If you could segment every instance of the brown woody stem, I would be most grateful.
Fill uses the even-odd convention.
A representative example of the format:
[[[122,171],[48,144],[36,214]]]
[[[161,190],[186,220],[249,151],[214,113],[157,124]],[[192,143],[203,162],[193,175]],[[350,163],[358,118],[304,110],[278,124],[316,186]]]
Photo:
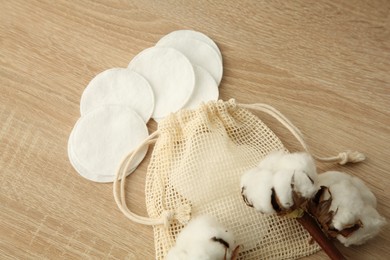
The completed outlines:
[[[299,223],[308,231],[313,238],[329,257],[333,260],[344,260],[346,259],[341,253],[335,246],[331,240],[324,234],[322,230],[319,226],[314,218],[310,216],[307,212],[303,212],[305,213],[300,217],[296,218]]]

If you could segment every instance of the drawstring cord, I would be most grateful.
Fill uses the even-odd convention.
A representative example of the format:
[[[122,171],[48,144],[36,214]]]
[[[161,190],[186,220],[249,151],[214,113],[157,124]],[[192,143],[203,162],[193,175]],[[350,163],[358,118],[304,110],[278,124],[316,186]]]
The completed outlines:
[[[180,205],[174,210],[167,210],[163,211],[160,218],[149,218],[140,216],[130,211],[126,203],[125,192],[126,172],[136,155],[143,149],[151,144],[155,143],[160,135],[160,132],[157,130],[141,143],[139,147],[125,157],[120,164],[115,177],[113,185],[113,192],[115,201],[118,207],[125,216],[134,222],[146,225],[163,225],[168,228],[172,220],[175,219],[182,223],[186,223],[190,220],[191,207],[188,205]],[[343,165],[349,162],[356,163],[364,160],[365,158],[364,154],[356,151],[347,151],[339,153],[337,156],[329,157],[319,157],[311,153],[303,138],[303,135],[298,128],[293,125],[290,120],[286,118],[283,114],[271,106],[260,103],[254,104],[236,104],[240,107],[253,110],[261,111],[268,114],[276,119],[292,133],[306,151],[313,156],[316,160],[324,162],[337,162],[342,165]]]
[[[163,211],[160,218],[151,218],[140,216],[130,211],[127,205],[125,195],[126,172],[136,155],[144,148],[156,142],[160,134],[158,130],[157,130],[141,143],[140,146],[133,151],[124,158],[120,164],[119,169],[117,170],[113,185],[113,192],[115,201],[118,207],[125,216],[131,220],[137,223],[145,225],[163,225],[166,227],[168,227],[173,219],[177,219],[180,223],[185,223],[189,221],[191,209],[189,205],[180,205],[174,210],[167,210]]]
[[[297,127],[288,119],[280,112],[271,106],[265,104],[259,103],[254,104],[238,104],[240,107],[264,112],[270,115],[276,119],[291,132],[294,136],[300,143],[305,150],[307,152],[313,156],[316,160],[324,162],[337,162],[342,165],[343,165],[349,162],[354,163],[360,162],[366,159],[364,154],[360,152],[348,150],[340,153],[336,156],[328,157],[320,157],[310,152],[308,147],[304,140],[303,135]]]

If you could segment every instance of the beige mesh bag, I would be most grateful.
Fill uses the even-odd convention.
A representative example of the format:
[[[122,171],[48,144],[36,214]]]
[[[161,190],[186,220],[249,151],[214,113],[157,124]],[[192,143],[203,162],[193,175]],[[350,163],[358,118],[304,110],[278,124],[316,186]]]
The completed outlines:
[[[264,104],[240,105],[233,100],[227,102],[219,101],[202,104],[197,110],[182,110],[161,121],[156,132],[150,135],[139,148],[123,160],[114,183],[114,196],[120,210],[131,220],[142,224],[153,225],[156,254],[156,259],[164,259],[170,248],[174,246],[176,237],[181,230],[192,217],[202,214],[213,215],[225,226],[231,229],[240,248],[239,259],[294,259],[311,254],[319,250],[319,246],[315,243],[310,244],[310,235],[293,219],[261,214],[246,206],[242,199],[240,191],[240,177],[247,170],[258,164],[261,159],[271,151],[285,149],[281,141],[258,117],[251,113],[248,109],[260,110],[272,115],[287,127],[307,150],[299,131],[286,118],[273,108]],[[145,193],[147,210],[149,217],[142,217],[130,212],[125,200],[125,178],[122,178],[127,170],[134,154],[155,142],[147,172]],[[315,158],[321,160],[346,162],[354,159],[348,153],[343,153],[333,158]]]

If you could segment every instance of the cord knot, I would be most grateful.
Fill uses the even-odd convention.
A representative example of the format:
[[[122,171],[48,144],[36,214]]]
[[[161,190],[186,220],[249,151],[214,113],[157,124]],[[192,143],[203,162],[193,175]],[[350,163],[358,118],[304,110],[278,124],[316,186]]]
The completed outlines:
[[[187,204],[186,205],[182,204],[180,205],[179,205],[175,212],[175,217],[180,223],[184,225],[188,223],[191,218],[191,206]]]
[[[163,210],[162,216],[163,222],[165,227],[169,227],[170,224],[174,217],[174,211],[172,210],[165,210],[164,212]]]
[[[366,159],[365,155],[362,153],[361,152],[348,150],[348,151],[343,152],[339,153],[338,158],[339,156],[340,161],[339,162],[340,165],[344,165],[349,162],[354,163],[360,162]]]
[[[177,206],[175,210],[167,210],[163,211],[162,216],[163,222],[165,227],[168,228],[173,220],[177,220],[180,223],[184,225],[188,223],[191,217],[191,206],[189,205],[185,205],[181,204]]]

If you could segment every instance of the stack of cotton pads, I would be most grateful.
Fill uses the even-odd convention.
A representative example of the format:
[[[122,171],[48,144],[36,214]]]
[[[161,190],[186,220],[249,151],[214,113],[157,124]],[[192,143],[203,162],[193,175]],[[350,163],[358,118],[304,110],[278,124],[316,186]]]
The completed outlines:
[[[196,108],[200,103],[218,99],[219,92],[218,87],[221,81],[223,72],[222,56],[216,44],[207,36],[199,32],[188,30],[178,30],[170,33],[159,40],[156,45],[141,52],[132,59],[127,68],[112,68],[101,73],[91,80],[81,97],[80,106],[81,116],[75,125],[70,135],[68,143],[68,154],[71,164],[79,174],[87,179],[98,182],[110,182],[114,180],[117,167],[124,156],[136,148],[148,135],[147,123],[151,117],[158,122],[170,114],[184,108],[189,109]],[[130,168],[128,174],[137,167],[147,153],[146,149],[139,153]]]

